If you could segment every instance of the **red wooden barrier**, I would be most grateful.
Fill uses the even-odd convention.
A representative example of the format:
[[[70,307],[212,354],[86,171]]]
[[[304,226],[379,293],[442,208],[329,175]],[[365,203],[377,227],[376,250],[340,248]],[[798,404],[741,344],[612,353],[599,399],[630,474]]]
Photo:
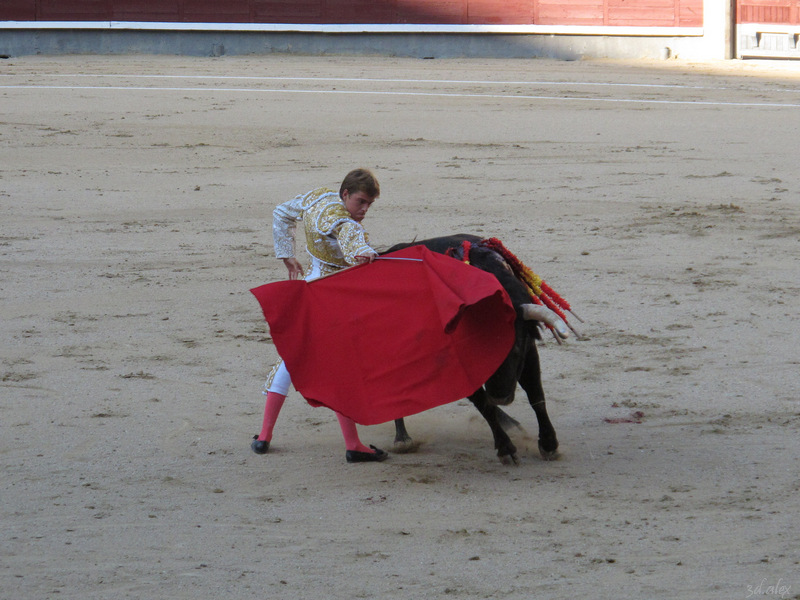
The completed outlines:
[[[737,23],[760,23],[764,24],[769,23],[791,25],[800,25],[800,0],[737,0]]]
[[[437,24],[516,24],[667,27],[702,27],[702,0],[223,0],[3,0],[0,4],[0,20],[47,21],[120,21],[270,23]],[[791,6],[796,16],[798,0],[771,0],[771,5],[780,4],[780,16]],[[739,0],[745,10],[766,3],[768,0]]]

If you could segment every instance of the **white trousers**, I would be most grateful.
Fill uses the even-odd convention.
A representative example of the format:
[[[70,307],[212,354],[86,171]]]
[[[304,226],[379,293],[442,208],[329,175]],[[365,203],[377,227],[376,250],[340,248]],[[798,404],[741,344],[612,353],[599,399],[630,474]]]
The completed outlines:
[[[286,396],[288,394],[291,383],[291,377],[283,361],[281,361],[274,368],[274,374],[271,373],[264,386],[264,393],[273,392]]]

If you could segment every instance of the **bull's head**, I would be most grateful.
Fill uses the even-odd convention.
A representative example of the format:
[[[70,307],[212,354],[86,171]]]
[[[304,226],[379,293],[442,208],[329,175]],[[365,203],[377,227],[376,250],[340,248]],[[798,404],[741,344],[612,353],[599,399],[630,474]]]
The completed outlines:
[[[515,338],[514,343],[507,357],[500,366],[484,385],[490,403],[495,405],[502,406],[510,404],[514,399],[517,384],[522,374],[529,352],[537,352],[534,345],[537,334],[537,325],[543,323],[552,327],[555,335],[562,339],[567,339],[569,331],[565,323],[552,311],[546,307],[527,303],[520,306],[517,311],[518,315],[515,324]]]
[[[557,338],[566,339],[569,335],[569,330],[566,324],[556,313],[544,306],[532,304],[526,288],[514,275],[507,263],[496,253],[488,250],[474,248],[470,254],[471,264],[495,275],[508,294],[517,312],[517,318],[515,322],[515,340],[509,354],[497,370],[484,385],[490,403],[497,405],[507,405],[513,401],[517,384],[523,372],[529,352],[537,352],[534,344],[538,334],[537,326],[541,324],[551,327]]]

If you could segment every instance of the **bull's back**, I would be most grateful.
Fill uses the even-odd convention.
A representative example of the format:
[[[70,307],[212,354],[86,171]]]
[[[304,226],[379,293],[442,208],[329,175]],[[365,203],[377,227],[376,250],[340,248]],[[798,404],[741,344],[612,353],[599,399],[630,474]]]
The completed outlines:
[[[454,234],[456,235],[445,236],[432,238],[405,243],[395,244],[384,253],[388,253],[412,246],[422,245],[434,252],[444,254],[449,250],[461,247],[464,241],[475,243],[479,242],[482,238],[469,234]]]

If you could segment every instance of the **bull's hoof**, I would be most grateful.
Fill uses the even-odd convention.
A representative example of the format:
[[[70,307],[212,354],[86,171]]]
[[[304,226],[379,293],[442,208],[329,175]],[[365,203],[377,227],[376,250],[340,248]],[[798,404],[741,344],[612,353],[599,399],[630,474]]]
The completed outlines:
[[[509,442],[500,446],[497,453],[498,457],[502,464],[506,465],[515,464],[519,464],[516,446],[509,441]]]
[[[499,456],[500,461],[503,465],[507,466],[514,465],[519,465],[519,457],[515,454],[505,455]]]
[[[392,452],[401,454],[408,453],[414,453],[418,450],[422,443],[411,438],[408,438],[403,440],[395,440],[392,447]]]
[[[541,456],[544,461],[553,461],[558,459],[560,455],[558,451],[558,444],[553,448],[549,450],[545,448],[540,440],[538,444],[539,451]]]

